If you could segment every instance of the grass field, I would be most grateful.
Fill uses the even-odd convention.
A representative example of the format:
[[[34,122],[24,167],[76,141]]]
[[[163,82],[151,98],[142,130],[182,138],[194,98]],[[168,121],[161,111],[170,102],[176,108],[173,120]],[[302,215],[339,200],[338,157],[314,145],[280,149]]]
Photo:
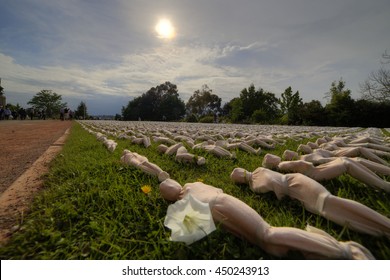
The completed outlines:
[[[206,158],[206,165],[201,166],[179,163],[171,156],[157,153],[157,143],[148,148],[134,144],[127,140],[115,139],[118,145],[114,152],[109,152],[96,138],[81,127],[79,123],[74,123],[70,136],[60,155],[55,159],[50,172],[45,178],[45,188],[35,199],[30,213],[24,220],[20,231],[16,232],[8,244],[0,248],[0,259],[250,259],[277,259],[249,243],[234,236],[220,228],[203,239],[188,246],[183,243],[169,241],[170,232],[163,224],[169,203],[160,197],[158,189],[159,184],[158,180],[132,167],[123,165],[120,160],[123,149],[129,149],[147,157],[168,172],[170,176],[182,184],[201,180],[205,183],[221,188],[227,193],[241,199],[261,214],[268,223],[274,226],[289,226],[303,229],[308,224],[321,228],[338,240],[352,240],[360,243],[369,249],[377,259],[390,259],[390,240],[357,233],[339,226],[305,210],[299,202],[286,198],[279,201],[273,193],[259,195],[251,192],[249,188],[235,185],[228,176],[235,167],[242,167],[248,170],[253,170],[260,166],[264,155],[269,152],[280,156],[285,149],[296,150],[299,144],[316,139],[290,140],[272,150],[263,150],[261,155],[252,155],[237,149],[237,159],[221,159],[201,151],[196,153]],[[390,194],[375,190],[346,175],[321,183],[333,194],[358,201],[390,218]],[[302,259],[300,253],[290,253],[285,259]],[[152,191],[146,195],[140,188],[146,185],[151,186]]]

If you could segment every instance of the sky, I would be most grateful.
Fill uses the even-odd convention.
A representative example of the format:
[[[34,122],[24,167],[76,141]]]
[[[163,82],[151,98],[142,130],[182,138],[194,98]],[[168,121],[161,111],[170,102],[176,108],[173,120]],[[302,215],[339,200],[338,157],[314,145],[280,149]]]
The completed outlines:
[[[8,103],[28,107],[27,102],[37,93],[44,89],[54,90],[73,110],[84,100],[91,115],[116,114],[134,98],[154,87],[168,81],[177,85],[180,98],[186,103],[192,94],[206,84],[225,103],[238,96],[243,89],[252,85],[273,93],[279,98],[287,87],[299,92],[304,102],[318,100],[326,105],[325,93],[329,91],[332,81],[344,80],[354,99],[360,99],[359,84],[364,82],[370,73],[381,68],[381,56],[385,51],[390,52],[390,1],[386,0],[239,0],[109,0],[2,0],[0,23],[0,76]],[[162,34],[157,32],[156,26],[163,18],[171,24]]]

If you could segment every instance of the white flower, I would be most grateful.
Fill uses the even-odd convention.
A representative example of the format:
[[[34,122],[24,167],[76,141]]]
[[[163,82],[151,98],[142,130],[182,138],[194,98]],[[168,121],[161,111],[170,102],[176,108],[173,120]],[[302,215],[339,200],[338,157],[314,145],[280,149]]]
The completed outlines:
[[[216,229],[211,213],[210,208],[208,203],[204,203],[189,194],[182,199],[169,206],[167,211],[167,215],[165,218],[164,225],[172,230],[171,235],[171,240],[174,241],[184,242],[188,245],[204,237]]]

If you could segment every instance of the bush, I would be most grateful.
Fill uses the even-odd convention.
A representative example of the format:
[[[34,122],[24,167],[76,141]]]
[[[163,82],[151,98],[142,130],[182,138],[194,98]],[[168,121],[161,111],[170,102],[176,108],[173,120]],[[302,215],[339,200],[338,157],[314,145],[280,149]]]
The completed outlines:
[[[194,114],[189,115],[186,119],[186,122],[197,123],[198,121],[198,119],[196,115]]]
[[[199,119],[199,122],[202,123],[213,123],[214,121],[214,117],[209,115],[208,116],[204,116]]]

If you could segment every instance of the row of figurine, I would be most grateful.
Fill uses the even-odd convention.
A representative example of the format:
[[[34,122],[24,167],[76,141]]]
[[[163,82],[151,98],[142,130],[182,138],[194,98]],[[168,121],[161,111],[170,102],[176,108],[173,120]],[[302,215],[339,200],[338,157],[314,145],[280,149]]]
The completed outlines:
[[[285,196],[300,200],[308,211],[322,216],[334,222],[360,232],[377,236],[385,235],[390,238],[390,220],[377,212],[357,202],[332,195],[317,181],[333,178],[343,173],[347,173],[368,185],[389,191],[389,183],[379,177],[376,173],[390,175],[390,169],[386,161],[380,157],[388,157],[387,144],[370,137],[363,142],[359,139],[355,139],[353,143],[346,144],[345,139],[324,138],[317,139],[316,143],[310,143],[301,146],[297,149],[303,155],[287,150],[283,155],[284,161],[279,157],[268,153],[264,158],[263,165],[252,172],[239,168],[234,169],[231,174],[231,179],[235,182],[241,184],[248,184],[252,190],[258,193],[273,191],[279,199]],[[333,253],[329,253],[329,237],[325,233],[311,227],[310,232],[287,228],[280,229],[269,226],[258,214],[254,214],[252,209],[244,203],[222,192],[222,190],[199,182],[187,184],[183,188],[175,181],[169,178],[169,174],[139,154],[125,150],[121,158],[122,162],[129,164],[158,177],[162,196],[166,199],[172,201],[183,198],[185,194],[190,192],[201,200],[210,203],[214,220],[222,224],[226,229],[243,238],[262,247],[265,251],[278,256],[285,254],[288,250],[300,250],[306,257],[347,258],[373,258],[368,250],[355,243],[340,243],[332,239]],[[172,151],[177,148],[176,152],[183,147],[176,143],[170,147],[161,144],[158,149],[163,152]],[[271,241],[273,236],[284,239],[287,243],[291,239],[299,242],[287,245],[283,242]],[[194,186],[203,192],[190,191]],[[239,216],[245,213],[246,223]],[[225,209],[226,213],[220,217],[221,209]],[[276,171],[295,173],[283,174]],[[216,197],[222,202],[216,204]],[[301,236],[303,240],[299,239],[296,235]],[[328,251],[322,251],[326,246]],[[325,149],[325,145],[332,148]],[[230,209],[233,205],[236,210]],[[278,235],[283,233],[289,236]],[[310,252],[305,251],[310,247]]]
[[[347,174],[367,185],[390,193],[390,183],[379,176],[390,176],[390,168],[388,162],[382,157],[390,158],[390,147],[387,143],[382,141],[377,137],[357,137],[346,144],[347,137],[342,138],[338,137],[333,138],[327,137],[318,138],[315,143],[310,141],[306,145],[300,144],[297,152],[286,150],[281,158],[268,152],[264,157],[262,166],[271,169],[284,173],[300,173],[317,181],[332,179],[342,175]],[[158,141],[162,139],[165,144],[160,144],[157,148],[160,153],[164,153],[168,155],[175,155],[175,159],[180,162],[195,163],[202,166],[206,161],[204,157],[199,156],[189,153],[183,143],[169,142],[170,139],[160,138]],[[235,156],[218,144],[209,144],[210,140],[196,145],[192,149],[202,148],[207,151],[221,157],[225,156],[230,157]],[[106,137],[103,133],[87,130],[91,133],[95,133],[97,139],[103,143],[109,151],[114,151],[117,145],[115,141]],[[236,149],[238,145],[254,149],[244,142],[240,143],[236,142]],[[146,141],[147,137],[139,138]]]
[[[355,259],[373,259],[374,257],[367,248],[353,241],[340,242],[328,234],[317,228],[309,226],[304,230],[288,227],[274,227],[270,225],[252,208],[242,201],[230,195],[224,193],[222,189],[199,182],[188,183],[182,186],[176,181],[170,178],[169,174],[157,165],[151,162],[145,157],[129,150],[124,150],[121,159],[122,163],[139,169],[146,173],[157,177],[160,183],[160,194],[165,200],[174,202],[182,199],[189,194],[200,201],[209,205],[213,221],[219,224],[228,231],[260,247],[270,254],[277,256],[284,256],[291,250],[300,251],[306,258]],[[390,219],[362,204],[355,201],[334,196],[323,186],[318,182],[300,173],[283,174],[263,167],[259,167],[251,173],[241,168],[235,168],[231,173],[230,177],[236,184],[247,184],[254,192],[263,193],[271,191],[275,192],[278,198],[286,196],[299,200],[309,212],[320,215],[333,222],[359,232],[376,236],[383,236],[390,237]]]
[[[159,143],[165,143],[158,146],[158,151],[165,154],[170,155],[176,154],[175,159],[179,162],[195,163],[199,165],[203,165],[207,162],[204,157],[199,156],[189,153],[186,147],[181,142],[177,143],[170,139],[165,137],[154,137],[153,140]],[[194,149],[202,149],[206,151],[219,157],[225,157],[234,158],[236,153],[232,152],[232,153],[220,145],[216,145],[209,140],[201,143],[192,147]],[[116,149],[117,145],[116,141],[112,139],[108,139],[106,135],[100,132],[97,132],[88,128],[84,127],[88,132],[94,134],[99,141],[103,143],[110,152],[112,152]],[[243,143],[237,143],[235,144],[230,144],[229,149],[241,148],[248,151],[254,151],[254,153],[260,153],[261,149],[256,150],[247,144]],[[142,144],[147,148],[151,145],[150,138],[146,136],[141,137],[132,139],[131,143],[136,144]]]
[[[169,122],[147,122],[115,121],[84,120],[78,122],[102,133],[116,138],[121,137],[134,137],[138,138],[147,135],[151,137],[155,136],[160,137],[167,137],[176,141],[183,141],[183,139],[188,139],[193,142],[201,142],[207,140],[226,140],[230,142],[238,141],[247,141],[255,138],[266,139],[267,141],[271,139],[282,142],[288,139],[299,141],[311,138],[318,138],[325,135],[343,135],[360,133],[363,129],[355,127],[320,127],[312,126],[308,127],[302,126],[259,125],[217,124],[208,124],[177,122],[173,123]],[[371,135],[376,128],[369,128],[364,131],[370,130]]]
[[[201,138],[199,136],[194,139],[182,134],[174,136],[167,131],[164,132],[165,134],[154,135],[150,136],[146,133],[142,134],[138,133],[137,136],[133,135],[130,136],[125,133],[117,134],[103,129],[97,132],[96,131],[96,127],[93,129],[87,128],[84,126],[89,132],[95,132],[97,136],[103,143],[107,142],[107,134],[119,139],[125,139],[130,140],[131,143],[141,145],[147,148],[151,146],[151,141],[167,146],[173,146],[168,153],[173,154],[172,149],[177,149],[182,147],[179,153],[183,151],[184,147],[183,143],[194,150],[198,149],[202,149],[215,155],[221,157],[235,158],[235,152],[230,152],[231,150],[240,149],[249,153],[256,154],[261,154],[261,147],[268,149],[274,149],[277,144],[282,144],[282,142],[274,140],[268,137],[248,137],[240,140],[237,138],[225,140],[222,135],[214,136],[220,140],[213,141],[211,136],[207,138],[204,134]],[[105,146],[111,151],[116,148],[110,143]],[[201,143],[195,144],[195,141],[203,140]],[[163,147],[158,150],[164,152]],[[103,135],[106,139],[100,139]],[[252,146],[259,146],[256,149]],[[170,137],[166,136],[167,133]]]
[[[241,132],[230,132],[230,134],[216,134],[208,135],[204,132],[197,135],[190,135],[184,131],[171,132],[166,129],[153,130],[149,131],[146,129],[139,131],[127,130],[124,132],[113,129],[107,129],[102,126],[95,126],[95,123],[87,123],[91,130],[120,139],[129,139],[132,143],[142,145],[147,148],[151,146],[151,141],[161,144],[169,146],[182,143],[194,150],[198,149],[202,149],[221,157],[235,157],[235,153],[229,151],[239,149],[252,154],[261,154],[261,147],[270,150],[274,148],[279,144],[283,145],[286,139],[268,136],[262,136],[250,134],[244,134]],[[353,147],[357,148],[362,147],[378,149],[383,149],[383,143],[377,143],[384,141],[376,140],[380,137],[373,135],[372,131],[378,133],[378,129],[370,129],[371,134],[367,137],[367,132],[359,134],[354,132],[350,133],[345,133],[343,137],[339,137],[329,138],[325,132],[322,137],[318,137],[316,143],[309,142],[307,145],[300,145],[299,152],[311,153],[313,149],[329,150],[333,150],[334,146]],[[389,156],[389,146],[382,154]],[[375,143],[364,143],[361,141],[367,141],[368,138]],[[340,156],[343,154],[340,153],[333,156]],[[288,137],[294,138],[293,133]],[[343,141],[348,140],[348,145]],[[312,134],[319,136],[319,133]],[[81,123],[85,127],[88,125]],[[109,148],[112,149],[112,144]]]
[[[318,132],[298,131],[294,132],[294,128],[288,127],[288,134],[285,129],[281,129],[281,126],[276,126],[276,130],[266,126],[246,126],[239,129],[234,125],[220,126],[214,126],[213,129],[202,126],[197,126],[190,128],[192,124],[185,123],[185,126],[179,123],[172,124],[168,123],[146,123],[129,125],[129,122],[115,122],[79,121],[81,125],[115,138],[124,139],[128,139],[134,143],[142,144],[147,148],[150,144],[150,138],[154,141],[169,145],[182,142],[192,148],[196,143],[208,141],[203,144],[210,144],[218,141],[217,145],[222,146],[227,146],[227,148],[235,148],[235,142],[243,142],[251,146],[255,145],[271,149],[277,144],[283,144],[286,139],[290,139],[301,140],[306,138],[317,137],[328,134],[331,131],[336,134],[343,132],[348,132],[353,133],[356,129],[350,128],[346,129],[330,128],[326,131],[322,130]],[[259,133],[258,127],[262,128]],[[232,146],[225,144],[234,144]]]
[[[390,175],[390,168],[388,162],[382,157],[390,158],[390,145],[375,135],[364,135],[359,137],[355,135],[349,135],[344,137],[337,137],[331,138],[325,136],[317,139],[316,142],[308,142],[306,145],[300,144],[297,152],[286,150],[283,154],[283,162],[279,156],[269,154],[265,154],[263,162],[263,166],[270,169],[275,169],[281,172],[288,173],[301,173],[317,181],[328,179],[332,179],[346,173],[353,177],[370,186],[390,192],[390,183],[383,179],[377,175],[382,175],[386,176]],[[170,138],[154,136],[154,141],[162,143],[157,148],[160,153],[164,153],[168,155],[175,155],[175,159],[180,162],[191,162],[202,166],[206,162],[205,158],[189,153],[187,149],[182,142],[176,142]],[[259,154],[260,148],[256,150],[246,142],[236,142],[233,144],[229,144],[225,141],[219,140],[213,143],[211,139],[192,146],[192,150],[201,149],[220,157],[234,157],[236,153],[230,153],[226,148],[228,144],[230,149],[235,149],[239,148],[255,154]],[[110,151],[114,151],[117,145],[115,141],[107,138],[103,133],[95,133],[97,139],[102,142]],[[143,143],[146,147],[150,147],[150,139],[145,136],[133,139],[133,143],[139,144]],[[88,130],[91,134],[95,131]]]

